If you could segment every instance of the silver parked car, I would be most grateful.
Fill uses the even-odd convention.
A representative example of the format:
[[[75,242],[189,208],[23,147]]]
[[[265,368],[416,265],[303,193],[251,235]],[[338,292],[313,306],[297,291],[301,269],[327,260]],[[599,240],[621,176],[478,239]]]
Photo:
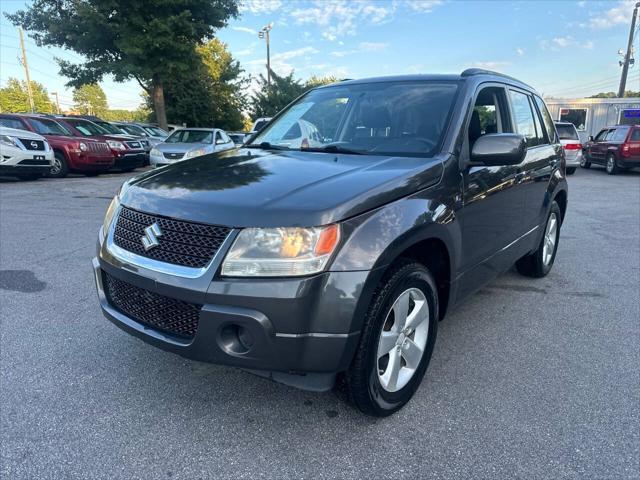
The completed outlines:
[[[565,153],[566,163],[566,172],[569,176],[574,173],[580,164],[583,155],[582,151],[582,147],[576,127],[571,122],[555,122],[557,132]]]
[[[220,129],[202,128],[185,128],[175,130],[165,141],[156,145],[150,152],[150,162],[153,168],[166,165],[183,160],[235,148],[235,144],[224,131]]]

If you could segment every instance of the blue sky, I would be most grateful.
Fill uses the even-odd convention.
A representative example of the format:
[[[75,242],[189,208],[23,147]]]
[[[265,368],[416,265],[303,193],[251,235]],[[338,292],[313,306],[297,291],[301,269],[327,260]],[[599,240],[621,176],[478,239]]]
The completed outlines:
[[[257,31],[272,21],[271,42],[272,66],[277,73],[286,74],[293,70],[298,78],[305,79],[313,75],[351,78],[408,73],[455,73],[472,66],[489,68],[509,74],[531,84],[544,94],[559,97],[578,97],[604,91],[616,91],[619,80],[618,50],[626,47],[634,0],[594,1],[517,1],[375,0],[244,0],[241,16],[217,33],[248,73],[254,76],[265,71],[266,43],[258,38]],[[32,78],[44,84],[50,92],[58,91],[63,108],[71,106],[71,94],[52,59],[53,55],[72,60],[80,60],[75,53],[37,47],[31,40],[27,40],[28,57]],[[18,52],[18,32],[3,15],[0,21],[0,84],[4,85],[9,77],[25,77],[22,68],[16,59]],[[140,87],[134,82],[117,84],[107,79],[102,84],[112,108],[135,108],[140,101]],[[628,88],[640,89],[640,60],[630,71]],[[1,12],[12,12],[24,7],[25,1],[0,0]],[[640,33],[635,40],[636,50],[640,51]]]

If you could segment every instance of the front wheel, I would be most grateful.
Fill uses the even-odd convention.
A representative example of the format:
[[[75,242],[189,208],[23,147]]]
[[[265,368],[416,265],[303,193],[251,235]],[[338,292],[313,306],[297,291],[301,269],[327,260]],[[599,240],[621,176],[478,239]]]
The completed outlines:
[[[516,267],[519,273],[525,276],[540,278],[546,276],[550,271],[554,263],[559,240],[561,221],[561,213],[558,204],[554,201],[552,204],[547,220],[542,238],[536,251],[523,257],[516,262]]]
[[[581,168],[588,169],[591,167],[591,162],[588,160],[587,159],[586,154],[583,154],[580,164]]]
[[[429,363],[435,343],[438,323],[438,300],[436,284],[431,274],[422,264],[409,260],[402,260],[387,273],[376,290],[364,322],[359,345],[352,363],[346,374],[346,383],[350,398],[361,411],[370,415],[382,417],[392,414],[409,401],[419,386]]]
[[[606,171],[608,174],[613,175],[617,174],[619,170],[618,166],[617,166],[615,157],[612,153],[607,156]]]
[[[57,151],[54,154],[54,161],[48,174],[49,177],[54,178],[63,178],[67,176],[68,172],[68,165],[66,160],[63,154]]]

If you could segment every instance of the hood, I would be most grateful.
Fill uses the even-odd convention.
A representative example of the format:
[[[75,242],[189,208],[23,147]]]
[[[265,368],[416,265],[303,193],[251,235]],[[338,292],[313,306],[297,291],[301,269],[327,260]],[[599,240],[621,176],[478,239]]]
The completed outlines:
[[[9,127],[0,126],[0,135],[4,135],[32,140],[44,141],[45,139],[43,136],[26,130],[9,128]]]
[[[270,152],[258,150],[238,149],[226,152],[197,157],[148,172],[125,183],[121,193],[121,200],[124,205],[143,211],[198,222],[237,227],[250,227],[318,226],[345,219],[372,209],[436,183],[442,175],[442,158],[427,158],[332,154],[294,151]]]

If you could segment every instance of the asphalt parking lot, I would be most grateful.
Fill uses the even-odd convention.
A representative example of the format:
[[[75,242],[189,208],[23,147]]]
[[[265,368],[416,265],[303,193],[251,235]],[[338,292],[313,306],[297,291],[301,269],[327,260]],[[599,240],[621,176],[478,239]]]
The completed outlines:
[[[414,399],[396,415],[382,420],[364,417],[336,393],[314,394],[279,385],[236,369],[192,362],[159,350],[124,333],[103,318],[98,308],[90,263],[103,213],[125,175],[28,182],[0,181],[0,323],[1,477],[6,479],[73,478],[397,478],[640,478],[640,172],[609,176],[597,168],[569,176],[569,206],[554,270],[547,278],[530,281],[510,271],[473,296],[441,324],[430,369]]]

